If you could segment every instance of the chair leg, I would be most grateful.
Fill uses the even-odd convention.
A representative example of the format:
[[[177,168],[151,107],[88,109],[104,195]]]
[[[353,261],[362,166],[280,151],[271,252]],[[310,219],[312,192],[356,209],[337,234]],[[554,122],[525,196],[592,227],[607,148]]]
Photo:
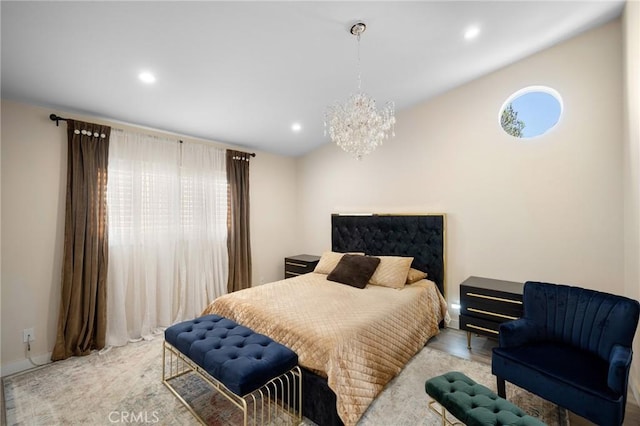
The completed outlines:
[[[506,387],[504,378],[496,377],[497,381],[497,386],[498,396],[502,398],[506,399]]]

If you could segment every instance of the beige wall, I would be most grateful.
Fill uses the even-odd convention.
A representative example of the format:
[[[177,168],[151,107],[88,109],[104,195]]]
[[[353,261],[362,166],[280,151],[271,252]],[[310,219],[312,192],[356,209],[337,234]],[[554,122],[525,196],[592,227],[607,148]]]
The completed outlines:
[[[624,114],[624,162],[623,166],[624,210],[624,269],[625,295],[640,301],[640,2],[636,1],[627,2],[623,16],[624,66],[625,83]],[[631,373],[631,385],[637,401],[640,401],[640,330],[638,330],[634,343],[635,360]]]
[[[450,303],[459,301],[459,283],[471,275],[519,281],[536,280],[571,284],[623,294],[622,165],[622,77],[621,22],[617,20],[397,114],[396,136],[359,163],[330,143],[299,159],[298,167],[301,238],[306,252],[320,253],[330,247],[330,214],[336,212],[374,212],[395,213],[444,212],[448,215],[447,244],[447,295]],[[531,140],[516,140],[502,132],[498,124],[498,111],[505,99],[515,91],[528,85],[548,85],[563,95],[565,111],[558,126],[546,136]]]
[[[297,220],[296,185],[296,171],[294,158],[261,153],[258,157],[252,160],[250,174],[251,196],[251,227],[253,262],[253,286],[263,284],[284,278],[284,257],[297,254],[296,248],[299,240],[298,236],[295,232]]]
[[[33,327],[36,339],[32,346],[33,357],[38,362],[46,362],[54,344],[59,302],[62,241],[64,222],[64,190],[66,182],[66,123],[57,127],[48,117],[51,112],[147,133],[157,133],[147,129],[142,130],[120,124],[14,102],[2,100],[1,159],[2,230],[1,237],[2,262],[1,279],[1,362],[3,375],[29,367],[22,338],[22,329]],[[250,172],[253,267],[253,284],[281,279],[283,272],[283,257],[292,254],[296,238],[291,229],[296,219],[295,180],[295,159],[258,152],[252,163]],[[179,137],[184,140],[194,140],[187,137]]]
[[[1,137],[2,141],[2,258],[1,355],[3,376],[8,363],[25,359],[25,346],[22,342],[22,329],[34,327],[35,339],[32,346],[32,352],[38,362],[46,361],[37,356],[51,351],[54,343],[60,284],[60,272],[64,215],[64,196],[66,153],[64,142],[63,127],[58,128],[47,118],[50,112],[3,101],[1,113],[2,121]]]

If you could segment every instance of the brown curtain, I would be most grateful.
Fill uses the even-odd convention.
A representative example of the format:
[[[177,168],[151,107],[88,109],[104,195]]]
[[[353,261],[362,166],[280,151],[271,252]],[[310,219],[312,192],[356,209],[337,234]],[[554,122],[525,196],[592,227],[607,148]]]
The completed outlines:
[[[56,341],[51,360],[57,361],[76,355],[88,355],[92,349],[101,349],[105,346],[106,323],[106,285],[108,254],[106,190],[110,127],[76,121],[67,120],[68,144],[67,185],[63,260],[62,273],[62,292],[59,315]]]
[[[250,160],[250,154],[231,150],[226,151],[226,164],[228,188],[228,216],[227,225],[228,231],[227,242],[229,258],[229,273],[227,286],[229,293],[251,287],[252,266],[251,261],[250,228],[249,176]]]

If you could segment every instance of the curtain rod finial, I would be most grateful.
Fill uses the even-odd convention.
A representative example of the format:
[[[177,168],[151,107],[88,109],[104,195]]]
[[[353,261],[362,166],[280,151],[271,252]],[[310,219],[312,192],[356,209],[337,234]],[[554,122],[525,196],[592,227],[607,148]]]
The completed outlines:
[[[59,126],[59,121],[67,121],[67,119],[56,115],[57,114],[53,113],[49,115],[50,120],[56,122],[56,126]]]

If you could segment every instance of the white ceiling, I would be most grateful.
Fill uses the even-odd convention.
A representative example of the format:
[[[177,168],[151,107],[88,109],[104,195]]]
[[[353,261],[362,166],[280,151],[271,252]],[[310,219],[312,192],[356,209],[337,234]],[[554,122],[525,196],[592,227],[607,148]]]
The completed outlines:
[[[173,2],[1,2],[1,97],[134,124],[295,157],[328,142],[322,131],[325,106],[344,99],[356,89],[356,39],[348,32],[353,23],[362,19],[368,26],[361,39],[362,87],[381,104],[392,99],[399,111],[619,16],[625,1],[485,1],[339,2],[335,1]],[[144,85],[136,77],[143,69],[153,72],[158,80],[152,85]],[[464,30],[472,24],[482,28],[479,37],[471,42],[464,39]],[[303,125],[299,133],[291,132],[293,121]]]

